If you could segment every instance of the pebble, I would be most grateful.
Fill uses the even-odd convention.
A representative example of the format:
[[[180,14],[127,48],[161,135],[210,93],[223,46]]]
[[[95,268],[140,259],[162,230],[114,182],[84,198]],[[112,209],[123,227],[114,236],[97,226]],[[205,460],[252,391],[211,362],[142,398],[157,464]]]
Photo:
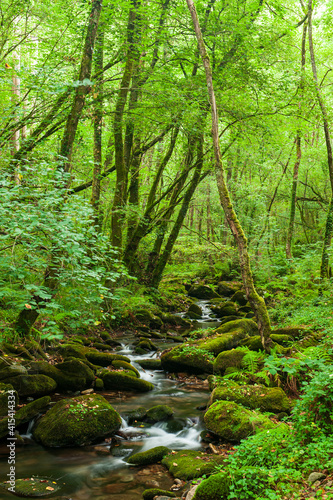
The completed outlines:
[[[91,389],[87,389],[83,391],[81,391],[81,395],[85,395],[90,394],[94,392],[94,389],[90,388]]]

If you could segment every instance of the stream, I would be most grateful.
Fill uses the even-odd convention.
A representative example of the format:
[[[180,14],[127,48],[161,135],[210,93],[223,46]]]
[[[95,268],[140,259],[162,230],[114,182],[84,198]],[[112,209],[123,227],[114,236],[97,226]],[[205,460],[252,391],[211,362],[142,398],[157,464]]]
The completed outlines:
[[[175,412],[172,419],[154,424],[140,422],[131,426],[123,419],[119,435],[116,440],[112,438],[111,443],[102,442],[91,446],[76,448],[44,448],[31,439],[32,422],[24,435],[26,444],[16,447],[16,478],[39,476],[51,478],[59,483],[63,483],[63,488],[56,498],[60,500],[141,500],[143,491],[148,488],[157,487],[168,490],[173,483],[173,478],[161,465],[149,466],[144,469],[130,466],[124,461],[129,455],[163,445],[175,450],[188,449],[202,449],[200,435],[204,427],[202,423],[203,412],[197,408],[206,404],[209,396],[207,383],[191,384],[191,378],[185,382],[167,378],[165,371],[143,370],[137,362],[141,359],[153,358],[157,355],[137,355],[133,353],[133,346],[130,342],[122,346],[118,353],[127,356],[139,371],[141,378],[150,382],[156,387],[150,393],[117,393],[113,391],[104,391],[100,392],[122,416],[128,411],[142,406],[148,409],[153,406],[163,404],[170,406]],[[197,301],[203,310],[203,318],[197,322],[196,328],[216,327],[219,323],[213,316],[208,306],[208,301]],[[1,481],[7,480],[6,475],[9,470],[8,460],[8,450],[5,443],[0,446]],[[176,344],[156,341],[160,351]],[[13,498],[12,494],[3,490],[0,494],[2,500]]]

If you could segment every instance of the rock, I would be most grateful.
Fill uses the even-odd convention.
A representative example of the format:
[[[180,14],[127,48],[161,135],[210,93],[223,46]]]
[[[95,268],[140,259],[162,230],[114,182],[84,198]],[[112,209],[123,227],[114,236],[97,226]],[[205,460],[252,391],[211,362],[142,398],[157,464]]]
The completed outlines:
[[[83,362],[79,360],[74,358],[75,359],[68,360],[64,362],[56,364],[55,367],[62,372],[67,375],[73,377],[73,376],[86,379],[84,384],[89,385],[95,380],[95,376],[93,371]]]
[[[180,372],[185,371],[189,373],[199,374],[204,373],[213,373],[213,360],[209,353],[202,350],[198,350],[196,344],[190,344],[186,345],[185,344],[175,347],[162,353],[161,358],[162,368],[167,371],[172,372]]]
[[[106,446],[95,446],[94,449],[97,455],[105,456],[106,455],[110,455],[110,448]]]
[[[174,498],[178,496],[174,493],[170,491],[164,490],[157,488],[151,488],[153,489],[148,489],[143,492],[142,496],[143,500],[154,500],[156,496],[167,498]]]
[[[284,391],[278,387],[269,388],[259,385],[243,385],[241,386],[234,382],[226,380],[220,382],[211,395],[209,405],[213,404],[216,401],[233,401],[251,409],[259,409],[265,412],[272,412],[276,413],[283,412],[290,410],[290,403]]]
[[[134,350],[134,352],[138,353],[139,354],[144,354],[147,352],[151,351],[155,351],[157,350],[157,346],[150,341],[149,339],[145,339],[141,338],[139,342],[136,346]]]
[[[0,380],[2,380],[21,375],[25,375],[29,374],[27,368],[19,364],[15,364],[4,367],[0,371]]]
[[[218,283],[217,290],[220,296],[225,297],[230,297],[234,295],[237,290],[241,287],[241,284],[237,283],[232,283],[224,281],[222,281]]]
[[[72,392],[84,390],[87,386],[91,384],[91,378],[95,379],[93,372],[85,365],[83,361],[74,358],[73,360],[61,363],[55,366],[43,361],[33,362],[30,363],[29,373],[40,373],[53,379],[56,383],[58,390],[63,391],[72,391]],[[88,377],[88,382],[85,377],[86,373]],[[65,371],[68,367],[71,371]],[[76,366],[77,372],[73,371]],[[63,369],[60,369],[56,366],[59,366]]]
[[[147,410],[143,407],[138,407],[137,409],[126,411],[123,415],[128,424],[131,424],[137,421],[142,421],[146,418]]]
[[[246,338],[242,340],[239,342],[239,346],[243,346],[248,347],[251,351],[255,351],[258,352],[264,349],[262,344],[261,337],[258,335],[254,335],[256,336]]]
[[[120,416],[107,401],[106,399],[99,395],[86,395],[70,399],[65,399],[57,402],[37,423],[33,429],[33,435],[36,441],[47,447],[78,446],[91,444],[117,431],[121,425],[121,420]]]
[[[166,324],[173,326],[185,328],[190,328],[191,326],[191,322],[187,319],[175,315],[170,313],[165,313],[161,312],[163,313],[159,313],[159,315],[163,322]]]
[[[158,329],[162,327],[163,326],[163,322],[159,316],[155,315],[150,311],[146,309],[135,310],[134,314],[136,318],[139,322],[148,326],[153,329]]]
[[[247,303],[248,301],[245,292],[241,290],[237,290],[231,298],[231,301],[236,302],[241,306],[245,306]]]
[[[291,327],[293,326],[289,327],[285,327],[276,329],[274,329],[272,333],[274,334],[281,335],[287,335],[295,339],[303,338],[308,332],[309,334],[309,329],[306,327],[301,326],[297,326]]]
[[[33,339],[28,339],[30,340],[25,340],[25,346],[28,351],[32,354],[34,358],[41,358],[46,360],[48,358],[47,357],[43,350],[38,342]]]
[[[259,334],[258,333],[258,327],[254,320],[244,318],[232,321],[227,322],[215,330],[217,333],[222,334],[229,333],[240,329],[244,331],[246,333],[251,336]]]
[[[253,434],[271,429],[273,429],[276,425],[267,417],[258,412],[250,411],[231,401],[217,401],[211,405],[205,414],[204,419],[207,429],[226,441],[237,442]],[[278,424],[282,425],[286,424]]]
[[[13,354],[19,357],[30,360],[33,360],[34,358],[27,349],[23,346],[17,345],[13,345],[9,342],[3,341],[1,344],[1,349],[2,347],[3,351],[10,353],[8,354]]]
[[[192,303],[189,308],[187,312],[187,315],[192,319],[200,319],[202,316],[202,311],[201,307],[196,304],[197,303]]]
[[[96,378],[95,383],[95,389],[100,391],[104,389],[104,383],[102,379],[100,378]]]
[[[162,460],[162,464],[166,466],[174,477],[186,480],[194,479],[203,475],[212,473],[215,469],[217,465],[224,463],[225,458],[221,455],[218,456],[206,454],[200,451],[190,450],[182,450],[177,452],[172,452]]]
[[[326,474],[325,474],[318,472],[311,472],[307,480],[308,484],[311,485],[317,481],[320,481],[326,478]]]
[[[87,389],[83,391],[81,391],[81,395],[85,395],[94,393],[94,389],[92,388],[88,389]]]
[[[149,465],[154,464],[162,460],[170,451],[167,447],[163,446],[159,446],[144,452],[137,453],[127,458],[127,463],[134,465]]]
[[[219,317],[235,316],[237,317],[238,315],[236,305],[232,302],[228,301],[220,304],[211,306],[211,310]]]
[[[124,368],[125,370],[129,370],[133,372],[136,376],[138,378],[140,378],[140,374],[138,370],[132,365],[129,363],[125,361],[119,360],[114,360],[111,365],[117,369]]]
[[[192,285],[188,292],[189,297],[194,297],[200,299],[207,300],[211,299],[218,298],[220,297],[218,293],[213,290],[213,289],[206,285]]]
[[[272,333],[270,337],[272,341],[280,345],[287,346],[285,345],[291,344],[289,343],[293,341],[293,338],[290,336],[289,335],[277,334]]]
[[[235,367],[240,368],[242,365],[242,360],[246,354],[243,349],[236,348],[231,350],[220,352],[214,362],[214,373],[218,373],[223,375],[226,369],[230,367]]]
[[[139,360],[137,361],[140,366],[144,369],[156,370],[160,370],[162,369],[161,360],[156,358],[151,358],[153,359],[147,359]]]
[[[150,382],[134,377],[129,376],[123,372],[117,371],[107,371],[101,375],[104,385],[105,389],[110,390],[110,389],[146,392],[153,390],[154,386]]]
[[[50,396],[45,396],[36,400],[31,402],[17,410],[15,416],[16,424],[17,428],[18,426],[31,420],[41,413],[45,411],[51,401]]]
[[[9,401],[8,396],[9,396],[8,391],[12,391],[14,387],[10,384],[0,383],[0,417],[9,415],[8,414],[8,405]],[[15,401],[15,407],[16,407],[19,401],[17,391],[14,391]],[[13,402],[14,401],[11,396],[10,400]]]
[[[8,378],[6,382],[12,385],[17,392],[20,397],[24,397],[31,396],[37,397],[52,393],[56,389],[57,385],[55,381],[51,378],[45,375],[20,375],[12,378]]]
[[[153,407],[148,410],[146,416],[148,420],[149,421],[153,423],[154,423],[165,420],[169,418],[173,415],[174,412],[169,406],[165,405],[158,405]]]
[[[82,360],[86,360],[95,365],[105,367],[111,365],[113,361],[117,359],[129,362],[131,361],[128,357],[116,354],[110,353],[101,353],[97,350],[92,348],[76,344],[71,344],[67,343],[69,344],[64,344],[59,347],[59,351],[61,355],[65,358],[77,358]]]
[[[185,500],[193,500],[195,493],[199,485],[200,484],[196,484],[192,486],[191,485],[190,489],[186,495]]]
[[[97,351],[95,352],[90,351],[86,353],[86,359],[95,365],[105,367],[110,366],[114,360],[120,360],[128,362],[130,362],[130,359],[128,357],[116,354],[110,353],[104,353],[106,352],[101,353]]]
[[[15,495],[25,497],[44,497],[53,494],[61,488],[61,485],[58,485],[56,481],[52,479],[41,477],[37,477],[33,478],[29,477],[24,479],[15,479]],[[0,484],[0,486],[8,490],[11,486],[10,481],[5,482]]]

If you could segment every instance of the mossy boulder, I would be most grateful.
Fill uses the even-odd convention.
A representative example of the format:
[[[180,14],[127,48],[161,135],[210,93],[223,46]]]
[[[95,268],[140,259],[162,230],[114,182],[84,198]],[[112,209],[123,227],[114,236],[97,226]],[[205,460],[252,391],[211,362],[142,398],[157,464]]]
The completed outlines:
[[[220,381],[219,385],[216,387],[211,395],[209,405],[211,405],[215,402],[220,400],[225,401],[233,401],[238,404],[242,405],[251,409],[259,409],[265,412],[272,412],[276,413],[285,412],[290,410],[290,403],[286,394],[281,388],[277,387],[270,388],[259,385],[241,385],[225,380],[227,381]]]
[[[309,329],[307,327],[299,326],[288,326],[290,327],[286,327],[275,329],[274,329],[272,333],[274,334],[281,335],[287,335],[292,338],[295,339],[303,338],[305,336],[309,333]]]
[[[123,416],[128,423],[129,424],[131,424],[137,421],[141,421],[145,420],[147,412],[146,408],[142,407],[138,407],[138,408],[131,410],[129,410],[123,414]]]
[[[146,309],[139,309],[134,312],[134,314],[136,318],[140,323],[144,324],[149,327],[158,329],[162,327],[163,326],[163,322],[161,318],[150,311]]]
[[[159,446],[151,449],[147,451],[134,454],[127,459],[127,463],[134,465],[148,465],[156,463],[162,460],[170,451],[167,447],[163,446]]]
[[[36,441],[47,447],[80,446],[90,444],[110,435],[118,430],[121,425],[121,420],[120,416],[113,408],[106,399],[99,395],[85,395],[70,399],[65,399],[57,402],[37,423],[33,429],[33,435]]]
[[[123,368],[123,369],[132,371],[136,376],[138,378],[140,378],[140,374],[138,370],[132,365],[129,363],[125,361],[119,360],[115,360],[112,362],[112,366],[117,369],[119,369]]]
[[[96,349],[81,345],[72,343],[68,343],[60,346],[59,351],[63,358],[77,358],[85,361],[87,360],[94,365],[101,366],[105,367],[111,365],[114,360],[118,359],[129,362],[131,361],[128,357],[117,354],[111,353],[101,353]]]
[[[95,365],[105,367],[112,365],[112,362],[116,360],[121,360],[126,362],[130,362],[130,359],[127,357],[122,355],[110,353],[104,353],[106,352],[101,353],[97,351],[96,352],[92,351],[90,351],[86,353],[86,359]]]
[[[226,369],[230,367],[234,367],[239,368],[242,366],[242,361],[246,353],[243,349],[235,348],[237,349],[233,349],[219,353],[217,357],[214,362],[214,373],[218,373],[223,375]]]
[[[110,390],[121,390],[130,391],[147,392],[153,390],[154,387],[152,383],[138,378],[129,376],[121,371],[109,371],[101,374],[105,389]]]
[[[8,342],[4,341],[1,343],[1,347],[3,351],[9,354],[13,354],[18,357],[25,359],[32,360],[34,359],[34,357],[24,346],[20,345],[14,345]]]
[[[43,497],[47,496],[52,495],[56,492],[61,489],[61,484],[59,484],[53,479],[42,477],[31,477],[22,479],[22,478],[15,479],[15,495],[22,497]],[[0,487],[8,490],[12,486],[10,481],[3,482],[5,483],[0,483]]]
[[[259,334],[258,333],[258,327],[256,323],[252,319],[248,319],[244,318],[243,319],[239,319],[232,321],[227,322],[223,324],[223,325],[216,329],[216,332],[220,334],[229,333],[233,331],[241,329],[242,330],[250,336]]]
[[[240,306],[244,306],[246,305],[248,301],[245,293],[243,290],[239,290],[234,293],[235,294],[231,297],[231,301],[238,303]]]
[[[258,352],[264,349],[262,343],[261,338],[259,335],[255,335],[255,336],[242,339],[239,343],[239,346],[243,346],[246,347],[252,351],[254,351]]]
[[[278,344],[283,346],[287,346],[291,341],[292,343],[293,339],[291,336],[284,334],[278,334],[272,333],[270,337],[272,341]]]
[[[230,297],[234,295],[237,290],[241,287],[241,283],[233,283],[225,281],[220,281],[217,286],[217,290],[219,295],[222,297]]]
[[[185,371],[189,373],[199,374],[204,373],[213,373],[213,361],[208,352],[198,349],[194,343],[190,345],[183,345],[175,347],[170,350],[163,352],[161,358],[162,368],[167,371],[172,372],[180,372]]]
[[[18,364],[11,364],[13,365],[8,365],[3,367],[0,371],[0,380],[4,380],[13,377],[21,375],[27,375],[28,371],[26,367],[22,365]]]
[[[211,305],[211,310],[219,317],[233,316],[237,316],[237,309],[235,303],[234,303],[230,301],[224,301],[219,303],[215,303]]]
[[[162,369],[162,365],[161,360],[156,358],[151,358],[153,359],[148,359],[138,360],[137,362],[143,369],[154,370],[160,370]]]
[[[202,311],[201,307],[196,304],[197,303],[192,303],[189,308],[187,312],[188,317],[192,319],[200,319],[202,316]]]
[[[192,450],[182,450],[177,452],[171,452],[162,460],[162,464],[166,466],[171,474],[175,477],[184,480],[188,480],[200,477],[205,474],[211,474],[215,469],[217,465],[223,464],[225,460],[222,455],[209,455],[204,453],[204,452]]]
[[[153,423],[165,420],[172,417],[172,416],[174,412],[169,406],[165,405],[158,405],[153,407],[152,407],[148,410],[146,414],[148,421],[153,422]]]
[[[144,354],[150,351],[157,351],[157,347],[151,340],[143,338],[140,338],[140,339],[136,346],[135,347],[134,352],[138,353],[139,354]]]
[[[248,410],[232,401],[217,401],[210,406],[204,417],[205,423],[208,430],[226,441],[237,442],[253,434],[274,428],[276,424],[275,424],[267,417],[257,412]]]
[[[27,339],[24,344],[26,348],[33,356],[35,358],[47,359],[47,357],[45,353],[40,345],[36,340],[32,339]]]
[[[102,379],[97,377],[95,381],[95,384],[94,385],[96,390],[100,391],[104,389],[104,383]]]
[[[87,385],[91,384],[95,380],[95,376],[93,371],[83,362],[77,359],[71,359],[55,365],[55,367],[66,375],[79,377],[85,379]]]
[[[70,391],[74,392],[79,390],[80,391],[84,389],[91,384],[91,377],[95,378],[93,372],[85,370],[87,367],[84,362],[78,359],[74,358],[75,362],[70,364],[66,361],[55,366],[43,361],[31,362],[29,368],[29,373],[46,375],[54,380],[57,386],[57,390],[64,391]],[[75,367],[78,369],[76,373],[71,370]],[[65,371],[68,367],[71,371]],[[84,376],[88,375],[88,381]],[[58,369],[59,365],[62,369]]]
[[[142,496],[143,500],[154,500],[154,498],[159,497],[157,498],[162,498],[164,497],[165,499],[172,498],[177,498],[177,495],[173,492],[156,488],[151,488],[153,489],[148,489],[143,492]]]
[[[206,285],[192,285],[190,289],[188,290],[188,294],[190,297],[194,297],[200,299],[207,300],[220,297],[218,293],[208,286]]]
[[[38,397],[46,395],[52,393],[56,389],[57,385],[55,381],[51,378],[47,376],[42,374],[36,375],[22,375],[7,379],[6,382],[12,385],[17,392],[20,397],[26,397],[31,396]]]
[[[10,384],[0,383],[0,417],[5,416],[9,415],[8,414],[9,391],[13,391],[13,386]],[[19,401],[17,391],[14,391],[15,401],[15,405],[16,407]],[[12,402],[14,401],[11,397],[10,400]],[[10,393],[11,396],[13,394],[11,393]]]
[[[17,410],[15,416],[16,422],[16,426],[20,425],[27,422],[31,420],[38,415],[46,410],[51,400],[50,396],[45,396],[38,399],[32,402],[31,402]]]

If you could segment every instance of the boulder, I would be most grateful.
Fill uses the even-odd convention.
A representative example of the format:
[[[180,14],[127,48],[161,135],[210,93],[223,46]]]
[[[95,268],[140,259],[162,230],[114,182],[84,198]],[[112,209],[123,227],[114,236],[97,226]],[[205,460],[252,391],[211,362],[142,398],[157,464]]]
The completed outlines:
[[[237,317],[238,315],[236,305],[232,302],[228,301],[220,304],[211,306],[211,309],[215,315],[216,314],[219,317],[235,316]]]
[[[216,388],[214,389],[209,402],[209,406],[215,402],[220,400],[225,401],[233,401],[236,403],[251,409],[259,409],[264,412],[272,412],[276,413],[285,412],[290,410],[290,403],[286,394],[281,388],[277,387],[270,388],[259,385],[243,385],[241,386],[234,382],[226,380],[222,380]]]
[[[207,300],[211,299],[218,298],[220,297],[218,293],[213,290],[213,289],[206,285],[192,285],[188,292],[189,297],[194,297],[200,299]]]
[[[138,370],[132,365],[129,363],[125,361],[119,360],[115,360],[112,362],[112,366],[117,369],[123,369],[132,371],[136,376],[138,378],[140,378],[140,374]]]
[[[146,309],[139,309],[134,312],[134,314],[137,320],[141,323],[154,329],[158,329],[162,327],[163,326],[163,322],[161,318],[150,311]]]
[[[138,408],[131,410],[129,410],[123,414],[123,415],[125,419],[128,423],[130,425],[135,422],[137,421],[141,421],[145,420],[145,419],[147,412],[146,408],[142,407],[138,407]]]
[[[248,301],[245,292],[241,290],[237,290],[231,298],[231,301],[236,302],[241,306],[245,306],[247,303]]]
[[[6,382],[12,385],[17,392],[20,397],[26,397],[30,396],[37,397],[43,396],[52,393],[56,389],[57,385],[55,381],[51,378],[42,374],[37,375],[21,375],[7,379]]]
[[[8,365],[3,367],[0,371],[0,380],[4,380],[13,377],[21,375],[27,375],[28,371],[26,367],[19,364],[15,364],[11,365]]]
[[[184,480],[188,480],[200,477],[205,474],[211,474],[216,468],[216,466],[224,463],[225,459],[222,455],[208,455],[200,451],[190,450],[181,450],[181,451],[169,453],[162,461],[162,464],[166,466],[171,474],[175,477]]]
[[[55,367],[66,375],[73,377],[73,376],[77,377],[84,378],[86,385],[90,385],[95,379],[94,372],[83,362],[79,360],[74,358],[55,365]]]
[[[86,366],[84,362],[78,359],[74,358],[75,362],[67,362],[61,363],[55,366],[43,361],[34,362],[30,363],[29,373],[40,373],[53,379],[56,383],[58,391],[70,391],[74,392],[84,390],[92,382],[91,378],[95,379],[93,372]],[[76,372],[73,371],[75,367],[78,368]],[[71,371],[66,371],[67,369]],[[86,378],[87,375],[88,381]]]
[[[161,359],[153,358],[149,359],[138,360],[137,362],[143,369],[154,370],[162,370],[162,368]]]
[[[192,319],[200,319],[202,316],[202,311],[201,307],[196,304],[197,303],[192,303],[189,308],[187,312],[188,317]]]
[[[47,447],[82,446],[90,444],[108,436],[117,431],[121,425],[121,420],[120,416],[107,401],[106,399],[99,395],[85,395],[70,399],[65,399],[57,402],[37,423],[33,429],[33,435],[36,441]]]
[[[34,497],[32,498],[40,497],[44,497],[52,495],[60,489],[62,485],[57,483],[53,478],[39,477],[30,477],[28,478],[19,478],[15,479],[15,495],[22,497]],[[0,487],[8,490],[11,486],[10,481],[5,481],[4,483],[0,483]]]
[[[241,287],[241,283],[233,283],[225,281],[220,281],[217,286],[217,290],[219,295],[223,297],[230,297],[234,295],[237,290]]]
[[[45,396],[34,401],[27,404],[16,411],[15,417],[16,423],[16,427],[31,420],[41,413],[43,413],[47,408],[51,400],[50,396]]]
[[[121,390],[130,391],[147,392],[153,390],[154,387],[153,384],[147,381],[130,376],[123,372],[119,371],[106,371],[101,374],[105,389],[110,390]]]
[[[146,414],[147,420],[153,423],[155,423],[161,421],[166,420],[172,416],[174,412],[169,406],[165,405],[158,405],[149,409]]]
[[[162,460],[170,451],[167,447],[163,446],[159,446],[151,449],[147,451],[134,454],[127,458],[127,463],[133,465],[148,465],[156,463]]]
[[[236,349],[229,350],[219,353],[217,357],[214,362],[214,373],[217,373],[223,375],[226,369],[230,367],[234,367],[239,368],[242,366],[242,361],[246,353],[243,349],[236,348]]]
[[[151,342],[151,340],[143,338],[140,338],[139,342],[138,343],[135,347],[134,352],[138,353],[139,354],[145,354],[150,351],[157,351],[157,346]]]
[[[0,384],[0,417],[9,415],[8,414],[8,401],[9,403],[8,395],[9,397],[8,391],[13,391],[13,386],[9,384],[1,383]],[[17,405],[19,401],[17,391],[14,391],[15,401],[15,406]],[[14,401],[11,397],[9,401]]]
[[[199,374],[204,373],[213,373],[213,360],[209,353],[201,349],[197,349],[195,344],[184,345],[175,347],[162,353],[161,358],[162,368],[167,371],[172,372],[180,372],[185,371],[189,373]]]
[[[303,338],[305,336],[309,333],[309,329],[307,327],[301,326],[290,326],[288,327],[278,328],[273,330],[272,334],[283,335],[287,335],[295,339]]]
[[[274,428],[276,425],[267,417],[257,412],[248,410],[232,401],[217,401],[211,405],[205,414],[204,419],[207,429],[221,438],[226,441],[233,442],[237,442],[253,434]]]
[[[142,495],[143,500],[153,500],[159,498],[164,498],[168,499],[171,498],[175,498],[178,496],[173,492],[169,491],[160,489],[158,488],[152,488],[144,491]]]

